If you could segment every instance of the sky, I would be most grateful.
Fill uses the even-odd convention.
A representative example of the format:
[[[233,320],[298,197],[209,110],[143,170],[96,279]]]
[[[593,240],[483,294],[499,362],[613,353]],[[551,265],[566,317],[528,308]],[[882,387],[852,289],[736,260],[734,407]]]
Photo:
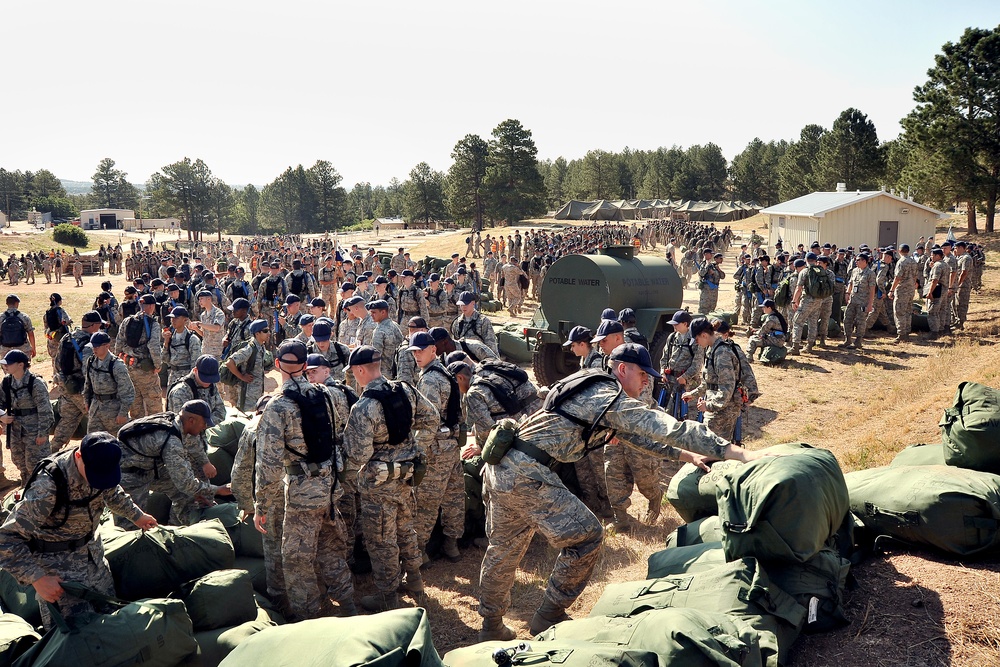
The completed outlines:
[[[900,133],[899,120],[915,106],[911,97],[945,42],[958,40],[967,27],[993,28],[1000,24],[1000,1],[725,0],[676,2],[672,0],[503,0],[425,0],[421,2],[386,0],[198,0],[48,0],[44,2],[3,2],[1,41],[8,56],[0,89],[0,168],[29,170],[48,169],[64,179],[89,180],[101,158],[112,157],[134,183],[142,183],[161,167],[186,157],[203,159],[217,176],[231,184],[266,184],[290,166],[328,159],[340,173],[348,190],[358,181],[386,185],[394,176],[402,181],[419,161],[446,172],[454,144],[468,133],[487,137],[499,122],[514,117],[532,132],[540,159],[579,158],[592,148],[614,151],[715,142],[730,160],[754,138],[793,140],[807,123],[830,127],[841,111],[854,106],[868,115],[885,141]]]

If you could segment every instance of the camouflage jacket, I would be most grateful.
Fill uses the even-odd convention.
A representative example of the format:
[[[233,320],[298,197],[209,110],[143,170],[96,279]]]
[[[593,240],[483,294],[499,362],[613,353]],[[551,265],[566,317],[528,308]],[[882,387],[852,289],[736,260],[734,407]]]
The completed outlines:
[[[481,341],[495,353],[499,353],[497,339],[491,321],[477,310],[470,319],[460,314],[451,325],[451,333],[454,340],[465,338],[475,338]]]
[[[27,371],[19,382],[11,375],[6,375],[1,383],[5,385],[10,381],[10,393],[0,390],[0,408],[8,413],[23,410],[36,410],[34,414],[14,415],[16,421],[5,428],[19,428],[36,438],[47,437],[54,420],[53,412],[48,390],[45,383],[42,379]]]
[[[138,359],[150,358],[155,368],[160,368],[162,356],[162,338],[160,326],[156,320],[152,317],[140,312],[125,319],[119,329],[116,339],[116,349],[119,353],[123,353]],[[138,346],[134,347],[127,346],[126,329],[132,319],[145,320],[143,329]]]
[[[404,338],[403,334],[399,327],[392,319],[387,317],[376,325],[371,337],[371,345],[381,353],[381,370],[384,377],[391,377],[394,357]]]
[[[84,367],[84,395],[88,402],[95,397],[108,397],[116,399],[120,402],[119,416],[127,416],[129,408],[135,399],[135,389],[125,363],[109,352],[103,361],[95,355],[90,357]]]

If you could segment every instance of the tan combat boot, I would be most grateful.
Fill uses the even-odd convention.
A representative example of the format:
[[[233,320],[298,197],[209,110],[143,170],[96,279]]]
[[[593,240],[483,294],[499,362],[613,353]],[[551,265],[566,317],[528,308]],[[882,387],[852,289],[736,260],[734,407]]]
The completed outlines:
[[[445,537],[442,547],[442,552],[450,562],[458,562],[461,558],[461,553],[458,547],[456,539],[451,537]]]
[[[401,607],[398,596],[396,592],[389,593],[380,592],[372,595],[361,597],[361,606],[366,610],[372,612],[383,612]]]
[[[407,592],[413,594],[420,594],[424,592],[424,584],[422,580],[422,576],[418,569],[415,571],[408,571],[404,572],[402,580],[398,590],[401,592]]]
[[[515,639],[516,635],[515,631],[511,628],[503,623],[503,617],[495,618],[484,618],[482,628],[478,635],[479,642],[492,641],[509,641]]]
[[[570,618],[566,613],[564,608],[545,597],[529,623],[529,631],[534,636],[539,634],[550,627],[563,621],[570,620]]]

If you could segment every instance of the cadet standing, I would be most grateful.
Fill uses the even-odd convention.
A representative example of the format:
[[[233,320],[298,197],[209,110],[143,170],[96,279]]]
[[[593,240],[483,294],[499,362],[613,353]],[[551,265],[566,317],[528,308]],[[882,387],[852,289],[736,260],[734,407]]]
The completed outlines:
[[[901,257],[896,266],[895,275],[889,293],[893,306],[893,315],[896,327],[897,335],[893,342],[898,343],[907,341],[911,332],[914,292],[917,288],[917,278],[920,268],[918,263],[910,254],[910,247],[906,244],[902,244],[899,250]]]
[[[374,348],[363,346],[351,352],[348,366],[364,392],[352,408],[344,436],[344,450],[347,457],[346,471],[357,471],[363,532],[372,563],[372,576],[378,593],[361,599],[362,606],[371,611],[380,611],[397,607],[399,603],[397,589],[402,582],[406,590],[416,594],[424,590],[420,573],[421,551],[414,526],[414,503],[413,486],[420,482],[413,477],[414,467],[423,463],[440,421],[437,411],[426,398],[407,384],[391,382],[382,377],[379,353]],[[401,570],[407,575],[402,581]]]
[[[217,424],[225,421],[227,415],[225,406],[217,385],[221,381],[219,360],[209,355],[203,355],[196,360],[194,367],[190,372],[169,389],[167,397],[167,411],[178,413],[188,401],[201,399],[205,401],[210,407],[213,419]]]
[[[124,362],[120,361],[110,350],[111,339],[107,333],[100,331],[92,335],[90,342],[93,353],[84,366],[84,398],[89,406],[88,417],[88,432],[104,431],[116,435],[118,431],[128,420],[128,411],[135,398],[135,390]]]
[[[258,398],[263,394],[264,375],[272,364],[272,359],[265,346],[270,338],[270,328],[268,322],[259,318],[251,323],[248,330],[252,337],[248,344],[239,349],[227,359],[226,365],[230,372],[242,382],[238,389],[238,400],[234,407],[244,412],[251,412]]]
[[[306,347],[301,341],[289,340],[278,346],[275,362],[282,376],[281,390],[264,408],[257,434],[256,467],[256,486],[254,524],[264,534],[274,526],[267,518],[266,509],[274,505],[278,496],[284,498],[284,515],[281,527],[281,563],[290,618],[296,621],[320,616],[327,596],[339,602],[343,615],[355,615],[352,576],[345,559],[347,548],[344,524],[333,501],[338,465],[337,432],[333,392],[321,385],[311,385],[303,375],[307,357]],[[341,415],[347,415],[346,398],[340,393]]]
[[[549,467],[553,461],[574,462],[615,432],[624,443],[664,458],[674,458],[696,463],[707,470],[706,460],[729,458],[746,461],[761,456],[731,444],[709,431],[706,426],[690,421],[678,422],[662,411],[648,408],[640,399],[645,384],[660,374],[651,366],[648,352],[640,346],[625,343],[610,354],[612,375],[592,370],[580,371],[551,388],[543,407],[518,426],[511,448],[496,465],[487,465],[483,473],[489,543],[481,569],[479,614],[484,618],[480,640],[511,640],[515,633],[502,623],[504,614],[509,610],[514,576],[535,532],[540,531],[552,545],[561,550],[548,581],[543,601],[529,624],[533,635],[566,618],[565,610],[581,595],[597,562],[604,532],[599,521]]]
[[[719,286],[726,275],[719,266],[724,256],[720,253],[713,254],[711,248],[707,248],[703,251],[704,263],[698,270],[700,295],[699,302],[699,313],[706,314],[713,312],[717,308]]]
[[[0,565],[23,585],[33,585],[38,598],[44,626],[51,627],[53,618],[44,602],[54,603],[63,617],[94,611],[89,603],[66,594],[59,584],[65,580],[77,582],[108,595],[114,595],[114,584],[97,531],[105,507],[144,530],[156,527],[156,520],[138,507],[119,485],[121,475],[119,464],[122,455],[121,444],[107,433],[91,433],[84,437],[80,445],[60,452],[48,459],[0,529]]]
[[[847,301],[847,306],[844,319],[844,328],[845,342],[839,346],[848,349],[861,349],[868,315],[872,312],[876,292],[875,276],[869,267],[870,257],[865,254],[859,254],[855,260],[855,267],[852,271],[845,294]]]
[[[404,340],[403,335],[399,327],[390,317],[388,304],[385,300],[377,299],[370,302],[365,306],[375,324],[375,328],[371,335],[371,346],[379,351],[382,361],[382,373],[384,377],[391,377],[394,355]]]
[[[189,310],[182,306],[176,306],[171,311],[169,316],[171,321],[170,326],[163,335],[164,360],[169,370],[167,381],[167,387],[172,386],[191,370],[195,359],[201,356],[201,340],[186,326],[190,320]]]
[[[22,351],[30,358],[34,358],[36,354],[36,348],[34,330],[31,320],[27,315],[18,310],[20,303],[19,296],[12,294],[6,297],[7,310],[0,315],[0,356],[5,355],[9,350],[16,349]]]
[[[60,344],[60,382],[62,389],[62,395],[59,401],[60,417],[55,429],[52,442],[52,449],[57,452],[68,443],[83,419],[88,413],[88,406],[83,397],[84,381],[84,367],[93,352],[90,342],[91,336],[100,330],[103,321],[99,313],[91,311],[83,315],[80,329],[64,336]]]
[[[492,350],[495,354],[499,354],[498,343],[491,321],[476,309],[476,297],[470,292],[462,292],[456,303],[460,310],[460,315],[452,322],[450,330],[453,339],[458,340],[464,338],[476,338]]]
[[[36,465],[51,453],[48,436],[54,418],[48,391],[44,381],[30,372],[30,359],[21,350],[10,350],[0,362],[6,375],[0,383],[0,411],[7,411],[0,419],[6,431],[6,447],[14,464],[19,471],[21,484],[25,483]]]
[[[203,290],[198,293],[199,315],[199,321],[192,322],[192,328],[201,338],[201,352],[217,358],[221,356],[223,349],[223,341],[225,334],[226,317],[223,311],[213,300],[213,293],[208,290]]]
[[[145,294],[139,300],[142,311],[130,316],[124,320],[118,334],[117,349],[125,362],[135,390],[135,400],[131,406],[130,413],[133,419],[160,412],[162,408],[162,394],[159,377],[163,347],[160,327],[155,319],[156,301],[153,295]]]
[[[699,318],[691,323],[691,338],[705,351],[705,362],[702,369],[702,380],[699,385],[685,393],[683,397],[686,401],[696,397],[698,410],[704,413],[704,424],[715,434],[728,441],[735,440],[736,425],[741,413],[743,402],[740,387],[740,360],[734,344],[719,333],[715,333],[711,324],[707,319]]]

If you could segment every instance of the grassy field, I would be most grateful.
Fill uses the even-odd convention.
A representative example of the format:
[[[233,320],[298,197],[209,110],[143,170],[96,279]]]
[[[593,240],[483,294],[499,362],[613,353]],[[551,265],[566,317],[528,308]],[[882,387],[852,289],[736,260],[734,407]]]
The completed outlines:
[[[967,330],[942,342],[893,345],[887,336],[873,338],[862,354],[829,349],[790,359],[779,368],[753,366],[764,395],[754,403],[745,429],[747,446],[757,448],[779,442],[802,441],[832,450],[846,472],[886,464],[905,445],[939,441],[938,419],[952,401],[957,383],[972,380],[1000,387],[1000,247],[1000,235],[978,237],[991,250],[982,293],[974,294]],[[856,585],[847,593],[846,608],[852,625],[832,633],[800,638],[792,654],[790,666],[958,665],[964,667],[1000,665],[1000,567],[997,563],[959,562],[930,554],[901,552],[870,560],[853,570]],[[475,642],[480,620],[476,612],[481,551],[471,546],[458,564],[436,562],[426,572],[427,593],[409,602],[428,608],[435,642],[440,653]],[[607,583],[645,579],[647,556],[662,547],[665,535],[679,524],[677,515],[666,503],[657,526],[641,527],[635,534],[608,536],[591,584],[569,612],[575,617],[586,616]],[[513,608],[508,621],[527,639],[527,624],[539,600],[557,551],[536,537],[522,563],[512,594]],[[445,234],[381,238],[385,245],[405,244],[416,258],[464,251],[465,230]],[[100,278],[87,276],[84,288],[72,288],[72,281],[59,286],[70,314],[77,320],[96,295]],[[18,288],[23,308],[38,326],[54,285],[44,285],[44,277],[37,285]],[[36,371],[49,378],[41,333]],[[719,304],[724,308],[733,302],[732,280],[726,280]],[[631,512],[640,518],[647,509],[646,499],[635,493]],[[373,591],[369,577],[358,578],[359,595]],[[761,227],[752,219],[733,226],[747,231]],[[684,305],[697,307],[697,293],[687,290]],[[121,277],[110,276],[118,295],[125,284]],[[724,269],[731,274],[735,254],[727,254]],[[501,323],[512,319],[498,313],[490,316]],[[530,309],[515,321],[526,322]],[[489,232],[514,233],[510,227]],[[359,245],[368,238],[359,234]]]

